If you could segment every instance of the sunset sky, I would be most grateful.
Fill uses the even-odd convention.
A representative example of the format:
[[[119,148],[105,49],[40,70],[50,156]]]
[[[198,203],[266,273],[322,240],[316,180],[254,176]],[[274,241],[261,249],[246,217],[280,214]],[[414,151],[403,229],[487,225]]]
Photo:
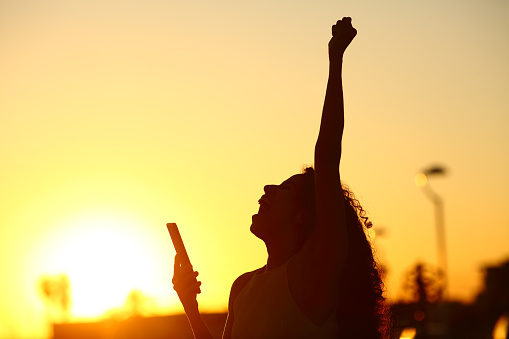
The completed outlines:
[[[203,311],[226,311],[230,285],[238,275],[263,265],[267,255],[263,243],[248,232],[264,184],[278,183],[312,163],[328,71],[327,44],[335,21],[349,15],[359,33],[344,57],[344,76],[346,120],[341,175],[363,204],[380,235],[374,238],[377,257],[387,268],[388,296],[395,301],[401,297],[402,276],[418,261],[437,264],[433,205],[414,182],[415,175],[432,164],[446,167],[447,175],[430,178],[430,185],[444,199],[450,298],[470,301],[480,290],[482,278],[481,268],[509,259],[509,222],[505,215],[509,201],[509,2],[501,0],[362,1],[288,0],[227,1],[93,0],[88,1],[0,0],[0,288],[0,338],[47,338],[44,306],[36,284],[43,275],[68,274],[72,295],[71,320],[100,320],[108,310],[122,307],[129,291],[136,289],[152,300],[152,314],[166,314],[183,311],[171,286],[174,250],[164,224],[176,221],[203,286],[199,301]]]

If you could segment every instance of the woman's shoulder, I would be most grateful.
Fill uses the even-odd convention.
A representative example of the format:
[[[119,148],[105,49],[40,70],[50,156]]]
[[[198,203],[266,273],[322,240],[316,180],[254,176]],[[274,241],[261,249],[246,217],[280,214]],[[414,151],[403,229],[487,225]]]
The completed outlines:
[[[230,294],[230,298],[236,296],[252,278],[252,277],[258,273],[262,273],[265,268],[265,266],[262,267],[257,269],[249,272],[247,272],[241,275],[233,282]]]

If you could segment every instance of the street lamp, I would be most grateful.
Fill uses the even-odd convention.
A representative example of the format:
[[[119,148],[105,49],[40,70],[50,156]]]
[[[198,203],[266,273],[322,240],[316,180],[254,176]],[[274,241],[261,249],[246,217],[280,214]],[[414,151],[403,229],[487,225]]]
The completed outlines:
[[[446,171],[444,167],[438,166],[433,166],[416,175],[415,182],[423,191],[427,198],[431,200],[434,206],[435,212],[436,235],[437,241],[437,254],[439,266],[442,268],[444,275],[444,282],[445,284],[443,294],[445,299],[447,294],[448,278],[446,248],[445,229],[444,210],[442,198],[433,190],[429,184],[429,176],[445,175]]]

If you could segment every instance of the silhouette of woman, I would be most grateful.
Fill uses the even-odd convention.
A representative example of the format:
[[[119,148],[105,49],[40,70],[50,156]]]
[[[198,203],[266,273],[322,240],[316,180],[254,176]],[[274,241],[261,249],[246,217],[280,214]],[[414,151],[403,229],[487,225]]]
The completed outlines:
[[[259,212],[252,217],[251,232],[265,242],[268,254],[267,264],[260,269],[240,275],[232,285],[229,301],[228,316],[222,338],[383,338],[385,320],[384,301],[382,294],[382,283],[364,229],[372,225],[364,215],[364,211],[347,187],[341,184],[339,170],[341,156],[344,119],[342,84],[342,61],[344,52],[358,31],[352,27],[351,18],[344,18],[332,26],[332,37],[329,43],[329,75],[318,138],[315,147],[314,168],[308,168],[301,174],[294,175],[279,185],[268,185],[263,188],[265,193],[259,200]],[[196,296],[200,291],[201,282],[196,279],[198,272],[193,271],[191,266],[183,266],[176,255],[173,283],[185,310],[196,338],[212,338],[199,313]]]

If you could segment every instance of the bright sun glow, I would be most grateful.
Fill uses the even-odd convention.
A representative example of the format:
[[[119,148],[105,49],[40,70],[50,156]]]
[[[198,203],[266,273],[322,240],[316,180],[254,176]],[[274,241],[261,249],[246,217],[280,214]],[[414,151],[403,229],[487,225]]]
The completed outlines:
[[[71,313],[74,318],[99,316],[109,309],[122,306],[129,292],[140,287],[149,286],[153,277],[153,272],[157,271],[151,244],[146,238],[142,222],[132,217],[127,217],[109,212],[98,211],[82,216],[77,216],[66,221],[57,229],[62,231],[52,237],[43,245],[49,253],[44,261],[51,264],[51,270],[67,274],[70,280],[72,304]]]

